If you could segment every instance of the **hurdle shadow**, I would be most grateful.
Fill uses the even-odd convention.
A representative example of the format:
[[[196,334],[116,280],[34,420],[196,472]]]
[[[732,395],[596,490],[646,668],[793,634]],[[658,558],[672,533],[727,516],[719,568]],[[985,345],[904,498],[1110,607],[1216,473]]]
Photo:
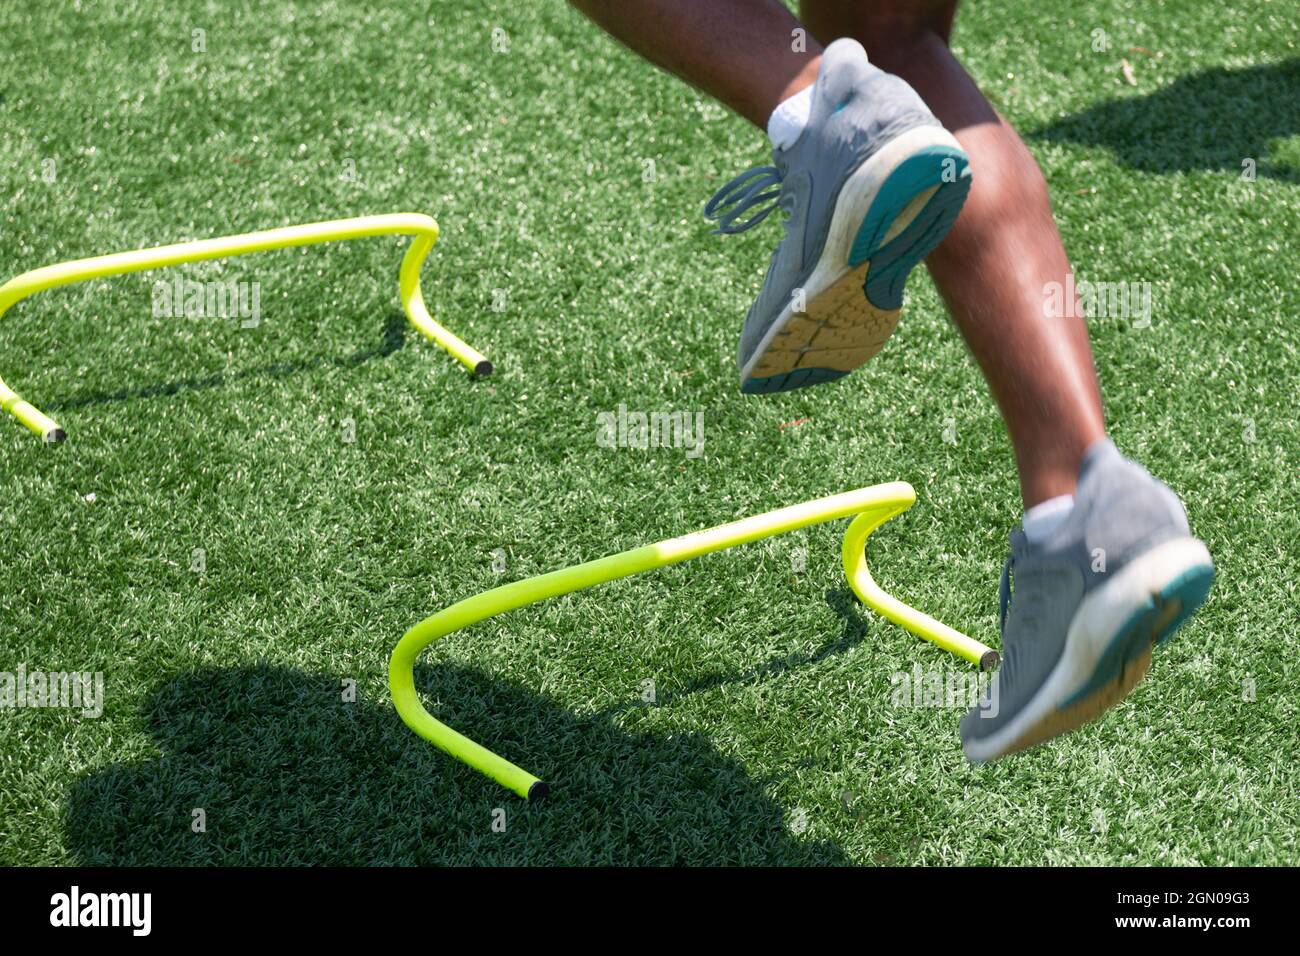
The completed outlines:
[[[720,670],[705,674],[686,682],[678,687],[656,692],[656,706],[666,706],[693,694],[711,691],[726,686],[737,686],[756,683],[766,678],[802,667],[814,665],[828,658],[851,650],[866,638],[867,624],[859,602],[849,588],[827,589],[823,599],[844,622],[843,631],[838,638],[819,647],[811,652],[795,652],[777,655],[758,665],[740,672]],[[643,707],[644,703],[639,700],[618,703],[599,712],[603,716],[610,716]]]
[[[352,369],[373,360],[386,357],[404,348],[409,322],[399,309],[388,313],[381,340],[376,344],[343,356],[275,362],[231,373],[222,372],[106,391],[101,390],[78,393],[66,398],[45,403],[52,413],[139,399],[150,399],[190,392],[200,392],[219,389],[238,382],[258,378],[281,379],[326,368]]]
[[[658,864],[843,865],[849,862],[834,843],[792,837],[782,810],[737,762],[721,754],[700,734],[662,735],[625,730],[606,715],[578,716],[519,686],[496,680],[468,666],[420,667],[417,682],[441,718],[545,777],[553,786],[551,797],[530,805],[411,734],[387,704],[342,701],[341,677],[276,667],[208,668],[181,675],[151,692],[141,711],[161,753],[156,759],[111,765],[75,782],[66,800],[64,826],[68,851],[82,865]],[[506,832],[492,830],[494,808],[505,809]],[[194,809],[204,810],[206,832],[193,833]]]
[[[1234,70],[1218,67],[1183,76],[1149,95],[1106,100],[1026,134],[1029,138],[1047,142],[1105,146],[1121,163],[1139,171],[1161,173],[1203,170],[1221,170],[1241,174],[1246,157],[1256,160],[1256,176],[1300,183],[1300,168],[1269,159],[1269,141],[1300,133],[1300,57],[1281,62]]]

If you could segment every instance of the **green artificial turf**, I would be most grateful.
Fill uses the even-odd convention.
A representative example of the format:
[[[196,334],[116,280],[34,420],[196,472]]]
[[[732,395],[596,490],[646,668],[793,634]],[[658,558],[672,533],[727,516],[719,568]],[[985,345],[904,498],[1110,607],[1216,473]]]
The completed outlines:
[[[49,446],[0,419],[0,670],[103,671],[108,699],[99,720],[55,710],[0,710],[0,863],[437,863],[1278,864],[1298,861],[1297,435],[1300,182],[1300,77],[1294,4],[1033,0],[967,4],[953,46],[1042,163],[1079,278],[1153,283],[1151,327],[1098,318],[1091,327],[1114,440],[1180,492],[1220,574],[1205,610],[1155,656],[1152,673],[1127,702],[1080,732],[995,766],[967,766],[956,735],[961,709],[896,707],[890,677],[916,664],[962,672],[965,665],[852,604],[837,565],[841,521],[511,613],[448,639],[427,655],[416,679],[434,713],[551,782],[550,801],[532,807],[409,733],[387,700],[387,655],[404,630],[444,605],[497,584],[814,497],[899,478],[917,487],[919,504],[879,534],[872,560],[880,582],[941,619],[996,645],[996,580],[1020,503],[1009,445],[985,386],[923,272],[914,276],[901,328],[876,360],[839,384],[767,398],[738,395],[733,356],[737,330],[780,231],[774,223],[726,241],[710,236],[699,206],[722,181],[766,155],[762,136],[698,93],[643,64],[561,3],[34,1],[0,8],[0,259],[5,277],[65,259],[328,218],[405,210],[432,213],[444,232],[423,273],[434,314],[497,363],[496,376],[478,381],[403,324],[395,282],[403,241],[376,239],[186,267],[187,278],[260,282],[262,323],[152,317],[150,273],[46,292],[13,308],[0,327],[0,374],[68,429],[68,442]],[[595,417],[619,407],[704,414],[705,454],[600,447]]]

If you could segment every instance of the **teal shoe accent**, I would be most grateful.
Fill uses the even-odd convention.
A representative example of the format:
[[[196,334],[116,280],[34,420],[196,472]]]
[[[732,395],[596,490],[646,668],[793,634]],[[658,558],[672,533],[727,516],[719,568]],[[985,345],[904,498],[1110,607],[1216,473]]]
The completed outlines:
[[[870,259],[863,295],[879,309],[901,309],[904,285],[911,270],[941,241],[961,210],[971,182],[968,159],[962,151],[946,146],[935,146],[920,150],[902,162],[886,179],[858,229],[849,253],[848,265],[853,269]],[[802,368],[778,375],[744,380],[740,391],[747,394],[767,394],[829,382],[845,376],[849,372],[827,368]],[[906,228],[881,248],[881,244],[892,223],[918,194],[937,185],[938,189]]]
[[[760,378],[748,378],[742,385],[741,392],[747,394],[763,394],[795,389],[829,382],[845,376],[850,373],[844,371],[824,368],[797,369],[788,373]]]
[[[1058,706],[1064,710],[1115,682],[1128,664],[1143,654],[1149,646],[1164,644],[1203,604],[1213,584],[1214,570],[1210,564],[1189,568],[1158,594],[1150,597],[1123,626],[1104,652],[1087,684],[1071,697]],[[1165,609],[1176,600],[1181,608],[1174,618],[1161,624]]]
[[[1157,645],[1166,643],[1181,626],[1197,611],[1207,598],[1214,581],[1214,570],[1212,566],[1201,566],[1184,573],[1162,593],[1162,600],[1166,605],[1173,597],[1182,601],[1182,611],[1154,638]]]
[[[902,308],[904,282],[910,272],[943,238],[960,212],[971,183],[968,159],[964,152],[945,146],[934,146],[920,151],[906,159],[889,175],[860,225],[849,253],[849,266],[854,267],[871,260],[863,293],[875,307],[888,310]],[[924,208],[903,231],[881,248],[890,226],[916,196],[934,186],[939,187]]]

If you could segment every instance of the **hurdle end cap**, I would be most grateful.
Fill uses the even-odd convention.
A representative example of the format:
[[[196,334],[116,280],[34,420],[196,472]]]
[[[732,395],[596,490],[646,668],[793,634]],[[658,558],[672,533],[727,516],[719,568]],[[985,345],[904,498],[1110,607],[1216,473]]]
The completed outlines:
[[[1000,656],[999,652],[992,650],[988,650],[980,659],[979,666],[981,671],[990,671],[996,669],[1000,662]]]
[[[543,781],[538,780],[531,785],[528,791],[527,799],[531,802],[546,797],[549,793],[549,785]]]
[[[491,361],[484,359],[476,364],[474,368],[474,374],[478,377],[486,377],[492,375],[494,371],[494,367]]]

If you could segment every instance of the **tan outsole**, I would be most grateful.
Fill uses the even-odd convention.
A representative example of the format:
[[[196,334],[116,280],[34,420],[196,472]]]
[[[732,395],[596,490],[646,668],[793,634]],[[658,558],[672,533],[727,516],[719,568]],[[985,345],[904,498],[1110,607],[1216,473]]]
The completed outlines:
[[[754,379],[788,373],[802,368],[819,368],[850,372],[859,367],[880,351],[898,324],[901,309],[884,310],[874,307],[862,292],[870,265],[869,261],[847,272],[806,304],[806,311],[794,313],[768,346],[761,359],[748,375]]]
[[[869,259],[838,278],[806,304],[806,311],[794,313],[769,345],[757,364],[748,374],[748,378],[764,378],[808,368],[828,369],[849,373],[864,364],[884,346],[899,322],[901,309],[886,310],[875,307],[867,298],[864,290],[871,263]],[[893,241],[922,211],[938,191],[937,184],[918,193],[896,217],[881,242],[881,249]]]
[[[1126,663],[1116,680],[1089,697],[1068,708],[1053,711],[1041,721],[1029,728],[1021,738],[996,759],[1020,752],[1075,729],[1091,721],[1128,696],[1149,671],[1155,636],[1162,633],[1163,628],[1181,612],[1183,602],[1176,601],[1163,605],[1161,614],[1152,622],[1146,648],[1142,654]]]

